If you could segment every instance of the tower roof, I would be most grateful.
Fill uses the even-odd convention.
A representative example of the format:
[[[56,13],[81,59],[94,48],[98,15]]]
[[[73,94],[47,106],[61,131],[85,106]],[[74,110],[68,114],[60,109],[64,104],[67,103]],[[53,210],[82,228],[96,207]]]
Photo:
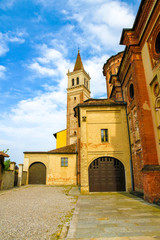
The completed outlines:
[[[76,61],[74,68],[74,70],[72,71],[83,70],[84,69],[83,65],[80,54],[79,50],[78,49],[78,53]]]

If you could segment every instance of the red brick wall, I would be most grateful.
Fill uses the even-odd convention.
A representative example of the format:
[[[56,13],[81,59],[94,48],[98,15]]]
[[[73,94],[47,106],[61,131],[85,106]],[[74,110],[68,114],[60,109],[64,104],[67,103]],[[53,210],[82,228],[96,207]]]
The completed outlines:
[[[148,171],[144,172],[143,173],[144,190],[144,196],[145,200],[146,200],[150,202],[160,203],[160,171],[154,171],[146,172]]]

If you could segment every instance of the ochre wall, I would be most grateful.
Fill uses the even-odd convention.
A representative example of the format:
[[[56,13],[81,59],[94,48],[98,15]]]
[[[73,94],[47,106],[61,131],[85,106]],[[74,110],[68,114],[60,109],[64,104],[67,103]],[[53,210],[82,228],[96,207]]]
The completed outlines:
[[[152,67],[150,53],[149,55],[149,50],[147,42],[145,42],[145,43],[142,50],[142,57],[144,68],[147,85],[148,92],[149,96],[151,109],[153,121],[154,131],[156,138],[156,144],[158,157],[159,163],[160,165],[160,127],[159,129],[160,123],[158,118],[160,118],[160,109],[158,110],[156,110],[156,99],[159,98],[160,98],[160,93],[156,96],[155,97],[154,91],[154,87],[156,83],[158,83],[160,88],[160,60],[159,63],[154,68]]]
[[[130,157],[128,134],[126,118],[125,107],[123,106],[107,106],[103,107],[84,107],[80,109],[81,122],[80,133],[80,144],[81,166],[81,192],[84,193],[89,192],[88,172],[88,168],[91,162],[97,158],[105,156],[112,157],[116,158],[122,162],[125,168],[126,186],[126,190],[129,191],[131,190]],[[101,141],[101,129],[108,129],[109,138],[109,142],[103,143]],[[82,116],[86,116],[86,121],[82,122]]]
[[[117,55],[113,56],[109,59],[107,61],[104,65],[103,69],[103,73],[106,78],[107,94],[107,98],[110,98],[110,95],[112,90],[113,84],[109,83],[109,82],[111,75],[116,75],[118,71],[119,67],[121,61],[123,56],[123,52],[119,53]]]
[[[28,172],[27,181],[28,183],[29,171],[29,167],[32,163],[36,162],[40,162],[44,164],[46,167],[46,184],[49,185],[76,185],[76,154],[38,154],[40,153],[34,154],[30,153],[30,154],[25,153],[24,158],[24,171],[26,171]],[[68,167],[61,167],[61,157],[68,157]]]
[[[56,134],[57,135],[56,140],[56,148],[60,148],[66,146],[66,136],[67,130],[66,129],[62,131],[61,131]]]

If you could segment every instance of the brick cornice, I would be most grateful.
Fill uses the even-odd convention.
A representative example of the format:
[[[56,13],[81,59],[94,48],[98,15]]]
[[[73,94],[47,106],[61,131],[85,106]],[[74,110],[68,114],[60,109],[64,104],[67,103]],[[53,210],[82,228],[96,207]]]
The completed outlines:
[[[131,45],[136,45],[140,44],[141,38],[142,37],[145,30],[145,26],[148,22],[150,17],[153,6],[157,3],[159,7],[160,2],[159,4],[158,0],[148,0],[146,1],[142,1],[141,5],[140,5],[138,13],[136,17],[135,24],[134,22],[133,28],[129,29],[123,29],[121,38],[120,43],[120,44],[128,46]]]
[[[129,48],[127,48],[125,53],[124,54],[124,58],[122,63],[120,67],[118,75],[119,75],[119,79],[122,85],[123,83],[124,82],[130,67],[133,61],[138,60],[142,61],[141,52],[139,46],[137,46],[131,45],[133,46],[129,46]]]
[[[121,40],[120,44],[127,45],[125,46],[134,45],[138,44],[138,39],[135,32],[131,29],[123,29],[123,33],[122,34],[123,38]]]
[[[136,18],[133,28],[137,36],[139,36],[143,33],[142,32],[144,29],[146,22],[147,22],[150,15],[151,10],[155,2],[158,2],[154,0],[148,0],[143,2],[139,16]]]

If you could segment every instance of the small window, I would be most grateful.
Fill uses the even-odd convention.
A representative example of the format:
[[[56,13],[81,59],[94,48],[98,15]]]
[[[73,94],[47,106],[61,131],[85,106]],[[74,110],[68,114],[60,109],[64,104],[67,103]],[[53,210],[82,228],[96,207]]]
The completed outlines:
[[[157,97],[159,95],[160,91],[159,83],[157,81],[154,85],[153,90],[155,97]]]
[[[84,80],[84,85],[87,89],[88,87],[88,82],[85,78]]]
[[[72,86],[74,86],[74,79],[72,79]]]
[[[155,46],[156,51],[159,55],[160,51],[160,32],[159,32],[156,39]]]
[[[74,102],[76,102],[76,97],[74,97]]]
[[[61,158],[61,167],[68,167],[68,158]]]
[[[88,81],[86,81],[86,86],[88,89]]]
[[[108,129],[101,129],[101,141],[104,142],[108,142]]]
[[[131,82],[129,89],[130,98],[132,99],[134,96],[134,87],[132,83]]]
[[[79,85],[79,77],[77,77],[77,85]]]

